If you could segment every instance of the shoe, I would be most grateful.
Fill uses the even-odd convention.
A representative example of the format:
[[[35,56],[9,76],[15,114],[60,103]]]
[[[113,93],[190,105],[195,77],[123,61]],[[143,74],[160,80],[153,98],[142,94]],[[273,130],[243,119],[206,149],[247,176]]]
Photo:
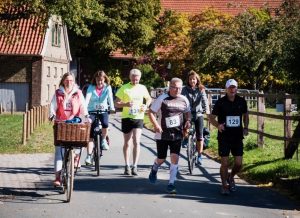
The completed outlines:
[[[153,184],[156,182],[157,178],[157,171],[156,171],[152,169],[151,170],[149,175],[149,179],[150,183],[154,183]]]
[[[85,160],[86,165],[92,165],[92,159],[91,155],[87,155],[86,159]]]
[[[236,191],[236,187],[234,179],[231,179],[230,181],[230,176],[228,176],[227,181],[227,182],[229,185],[229,189],[231,192],[235,192]]]
[[[60,187],[61,186],[61,182],[60,178],[56,178],[53,182],[53,186],[56,187]]]
[[[137,167],[133,166],[131,169],[131,173],[133,176],[137,176],[138,175],[137,172]]]
[[[130,175],[130,167],[129,166],[125,166],[125,169],[124,174],[126,175]]]
[[[202,165],[202,156],[200,155],[198,155],[197,159],[197,163],[198,165]]]
[[[170,183],[171,184],[168,184],[167,188],[167,192],[170,194],[176,194],[176,188],[174,184]]]
[[[227,186],[224,187],[222,184],[221,189],[220,191],[221,195],[229,195],[230,194],[229,187]]]
[[[182,142],[182,148],[187,148],[188,140],[188,138],[184,138]]]
[[[107,140],[105,139],[103,139],[101,145],[102,150],[109,150],[109,146]]]
[[[79,155],[75,155],[74,162],[74,167],[76,168],[80,168],[81,166],[80,160],[80,156]]]

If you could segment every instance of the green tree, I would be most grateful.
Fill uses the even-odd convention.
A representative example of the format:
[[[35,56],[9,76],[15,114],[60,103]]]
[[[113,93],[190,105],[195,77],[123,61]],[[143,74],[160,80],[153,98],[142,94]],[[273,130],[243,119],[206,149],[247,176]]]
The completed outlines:
[[[141,80],[140,83],[144,85],[149,89],[151,88],[164,87],[164,80],[160,77],[158,73],[156,72],[155,71],[151,65],[152,64],[140,64],[135,67],[140,70],[141,70],[142,74]]]

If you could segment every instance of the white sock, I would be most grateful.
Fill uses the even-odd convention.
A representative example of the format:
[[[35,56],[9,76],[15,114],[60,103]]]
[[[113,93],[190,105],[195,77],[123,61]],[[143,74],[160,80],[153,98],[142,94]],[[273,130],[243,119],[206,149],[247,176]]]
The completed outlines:
[[[171,164],[170,169],[170,175],[169,184],[174,184],[174,182],[175,182],[178,170],[178,164]]]

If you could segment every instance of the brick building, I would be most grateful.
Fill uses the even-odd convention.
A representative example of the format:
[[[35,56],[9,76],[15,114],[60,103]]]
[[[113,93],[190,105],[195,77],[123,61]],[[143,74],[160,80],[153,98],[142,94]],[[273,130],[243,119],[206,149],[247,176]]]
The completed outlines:
[[[33,106],[46,105],[50,102],[55,90],[57,88],[62,75],[70,70],[70,65],[71,57],[68,38],[67,31],[60,18],[56,16],[52,16],[44,28],[40,23],[42,18],[32,17],[28,19],[21,19],[17,21],[17,27],[7,36],[0,36],[0,102],[5,111],[9,111],[13,105],[15,111],[24,111],[27,103],[29,108]]]

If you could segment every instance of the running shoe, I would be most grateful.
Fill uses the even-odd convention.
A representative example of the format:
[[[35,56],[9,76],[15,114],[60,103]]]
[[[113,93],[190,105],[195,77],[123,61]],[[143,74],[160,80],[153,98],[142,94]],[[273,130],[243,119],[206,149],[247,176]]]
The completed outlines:
[[[86,159],[85,160],[86,165],[92,165],[92,159],[91,155],[87,155]]]
[[[150,183],[154,183],[153,184],[156,182],[157,178],[157,171],[154,171],[152,168],[149,175],[149,179]]]
[[[198,155],[197,159],[197,163],[198,165],[202,165],[202,156],[200,155]]]
[[[131,169],[131,173],[133,176],[137,176],[138,175],[137,172],[137,167],[133,166]]]
[[[101,145],[102,150],[109,150],[109,146],[107,140],[105,139],[103,139]]]
[[[230,180],[230,176],[228,176],[227,181],[227,182],[229,185],[229,189],[231,192],[235,192],[236,191],[236,187],[235,182],[233,178],[231,179]]]
[[[170,194],[176,194],[176,188],[174,184],[170,183],[171,184],[168,184],[167,188],[167,192]]]
[[[188,142],[188,138],[184,138],[182,142],[182,148],[187,148]]]
[[[130,167],[129,166],[125,166],[125,169],[124,174],[126,175],[130,175]]]
[[[230,194],[229,187],[227,186],[224,187],[222,184],[221,189],[220,191],[221,195],[225,195],[226,196]]]

